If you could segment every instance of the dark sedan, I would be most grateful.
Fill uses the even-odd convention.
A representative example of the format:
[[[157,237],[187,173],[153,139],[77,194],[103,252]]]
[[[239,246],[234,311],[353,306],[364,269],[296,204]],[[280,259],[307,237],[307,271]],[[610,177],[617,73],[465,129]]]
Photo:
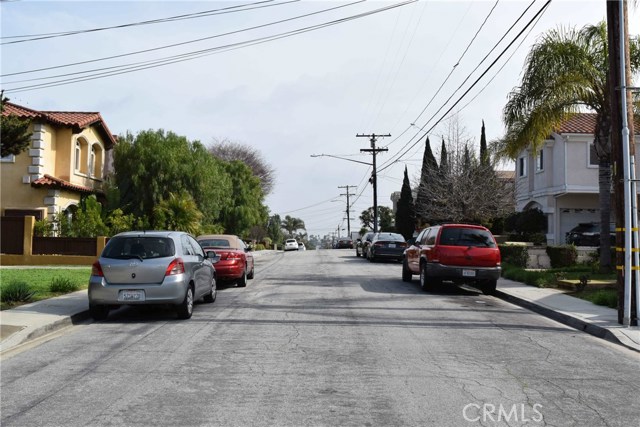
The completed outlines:
[[[402,235],[397,233],[382,232],[380,233],[376,233],[373,237],[371,243],[368,247],[366,255],[368,260],[372,262],[378,260],[387,259],[391,260],[402,261],[404,256],[404,252],[407,247],[407,243]]]

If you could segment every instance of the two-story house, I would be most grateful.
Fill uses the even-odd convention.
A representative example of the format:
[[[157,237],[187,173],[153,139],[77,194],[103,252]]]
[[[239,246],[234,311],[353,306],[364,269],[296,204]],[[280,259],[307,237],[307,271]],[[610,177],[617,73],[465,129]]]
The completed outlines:
[[[547,244],[564,244],[567,232],[581,222],[600,222],[598,174],[598,160],[594,145],[594,135],[596,124],[596,114],[582,113],[574,116],[558,128],[544,143],[540,150],[535,153],[529,149],[521,152],[516,160],[516,211],[538,208],[547,216]],[[640,153],[640,137],[636,136],[636,153]],[[640,169],[636,161],[636,176],[640,176]]]
[[[62,212],[70,215],[77,207],[82,197],[90,194],[103,195],[103,181],[112,169],[112,149],[117,141],[98,112],[37,111],[8,102],[4,106],[3,115],[13,114],[31,121],[31,143],[29,149],[16,156],[10,155],[0,159],[0,208],[2,216],[21,216],[32,215],[39,219],[52,219],[58,213]]]

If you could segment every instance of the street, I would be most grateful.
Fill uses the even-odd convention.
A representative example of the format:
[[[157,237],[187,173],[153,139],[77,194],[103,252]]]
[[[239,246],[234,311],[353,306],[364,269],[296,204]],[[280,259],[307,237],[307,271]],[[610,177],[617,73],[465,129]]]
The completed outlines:
[[[215,304],[196,304],[191,320],[177,320],[172,310],[161,308],[125,308],[111,312],[107,321],[73,326],[64,335],[1,361],[1,425],[5,426],[180,426],[203,425],[238,426],[458,426],[472,425],[637,426],[640,421],[640,357],[635,353],[470,288],[449,286],[423,293],[416,275],[411,283],[402,283],[400,263],[369,263],[350,249],[276,253],[256,258],[255,278],[245,288],[221,287]]]

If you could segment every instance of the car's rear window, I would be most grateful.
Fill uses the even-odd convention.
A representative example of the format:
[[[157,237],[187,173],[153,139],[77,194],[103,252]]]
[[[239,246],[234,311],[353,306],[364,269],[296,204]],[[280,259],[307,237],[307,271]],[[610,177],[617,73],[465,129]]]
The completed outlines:
[[[404,242],[405,240],[403,236],[399,234],[393,233],[380,233],[377,238],[376,240],[395,241]]]
[[[441,232],[440,241],[440,245],[457,246],[491,247],[496,247],[494,240],[489,232],[481,229],[465,228],[443,228]]]
[[[230,248],[231,246],[229,240],[225,239],[205,239],[197,241],[199,242],[199,243],[202,247],[215,248]]]
[[[102,257],[107,258],[119,259],[140,258],[144,259],[170,257],[175,254],[174,242],[171,238],[144,236],[146,237],[132,236],[115,237],[111,238],[102,253]]]

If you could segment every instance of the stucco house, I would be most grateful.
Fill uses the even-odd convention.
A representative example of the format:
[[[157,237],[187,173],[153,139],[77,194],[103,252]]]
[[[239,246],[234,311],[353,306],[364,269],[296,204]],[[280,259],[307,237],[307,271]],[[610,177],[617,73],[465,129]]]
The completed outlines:
[[[600,222],[598,187],[598,160],[594,146],[594,133],[596,125],[596,114],[582,113],[574,116],[560,126],[544,143],[541,149],[536,154],[529,149],[521,151],[516,160],[516,211],[538,208],[547,216],[547,244],[565,244],[566,233],[578,224],[584,222]],[[640,138],[636,128],[636,154],[640,153]],[[640,169],[636,160],[636,175],[640,177]]]
[[[103,195],[103,184],[105,177],[113,170],[112,149],[116,143],[116,139],[107,126],[100,113],[92,112],[38,111],[7,102],[4,107],[3,115],[13,114],[31,120],[31,143],[29,149],[16,156],[10,155],[0,159],[0,208],[2,216],[21,216],[32,215],[39,219],[52,219],[56,213],[63,212],[70,215],[77,207],[82,197],[92,194]]]

